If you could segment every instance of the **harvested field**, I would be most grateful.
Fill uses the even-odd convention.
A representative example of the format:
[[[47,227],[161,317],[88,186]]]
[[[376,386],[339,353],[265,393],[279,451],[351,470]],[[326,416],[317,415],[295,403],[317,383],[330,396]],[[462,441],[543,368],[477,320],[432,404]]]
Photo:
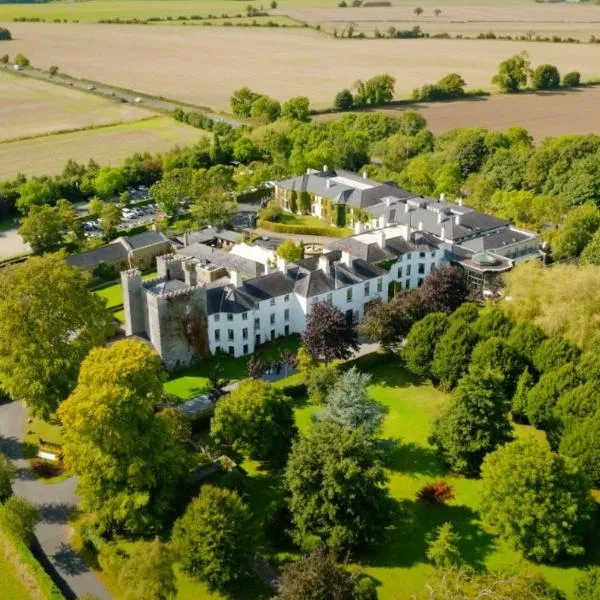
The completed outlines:
[[[551,4],[530,2],[513,11],[507,11],[505,5],[436,5],[425,6],[423,15],[415,16],[414,9],[417,4],[387,7],[337,8],[302,8],[279,9],[276,13],[285,14],[311,24],[320,24],[324,30],[341,32],[352,24],[356,33],[362,32],[371,37],[376,29],[384,33],[392,26],[399,30],[409,30],[416,26],[431,34],[446,32],[454,36],[459,35],[474,37],[481,33],[493,32],[497,35],[523,36],[531,32],[544,37],[555,35],[574,38],[587,42],[591,35],[600,36],[600,13],[595,5]],[[434,13],[435,8],[442,11],[438,17]]]
[[[537,142],[547,137],[562,135],[600,133],[600,113],[597,108],[600,104],[600,86],[566,91],[529,93],[517,95],[501,95],[442,103],[409,104],[394,108],[375,110],[379,113],[396,115],[405,110],[418,110],[427,120],[429,129],[438,134],[454,128],[469,127],[483,127],[492,130],[505,130],[513,126],[521,126],[527,129]],[[316,119],[325,119],[340,118],[340,114],[319,115]]]
[[[44,135],[49,133],[128,122],[145,118],[153,114],[138,107],[126,104],[15,74],[0,71],[0,138],[0,142],[11,139]]]
[[[336,92],[359,79],[365,79],[382,72],[387,72],[397,77],[396,92],[399,98],[407,97],[413,88],[438,79],[449,72],[459,72],[472,87],[490,87],[490,79],[502,60],[522,50],[528,51],[534,64],[555,63],[561,71],[580,70],[585,79],[599,73],[598,46],[587,44],[549,44],[517,42],[465,40],[335,40],[308,29],[280,29],[106,25],[14,23],[9,25],[16,40],[9,43],[11,54],[22,51],[36,66],[47,67],[55,63],[66,73],[199,105],[209,106],[219,110],[227,109],[229,97],[235,89],[245,85],[283,100],[293,96],[306,95],[316,107],[329,107]]]
[[[177,145],[191,145],[206,134],[201,130],[178,123],[169,117],[154,117],[146,120],[70,133],[51,135],[28,139],[0,143],[0,180],[14,178],[18,172],[30,175],[52,174],[60,172],[69,158],[85,163],[92,158],[103,165],[117,165],[125,158],[137,152],[160,152],[168,150]]]

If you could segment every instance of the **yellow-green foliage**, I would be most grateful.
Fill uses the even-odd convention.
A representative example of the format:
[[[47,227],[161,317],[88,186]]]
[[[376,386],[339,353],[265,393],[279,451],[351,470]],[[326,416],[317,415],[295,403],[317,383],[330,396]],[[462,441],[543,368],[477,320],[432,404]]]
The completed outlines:
[[[547,268],[536,262],[528,262],[518,266],[505,276],[507,298],[502,305],[507,314],[517,321],[531,322],[539,326],[548,336],[561,335],[581,347],[585,347],[588,342],[600,332],[600,267],[594,266],[558,265]]]

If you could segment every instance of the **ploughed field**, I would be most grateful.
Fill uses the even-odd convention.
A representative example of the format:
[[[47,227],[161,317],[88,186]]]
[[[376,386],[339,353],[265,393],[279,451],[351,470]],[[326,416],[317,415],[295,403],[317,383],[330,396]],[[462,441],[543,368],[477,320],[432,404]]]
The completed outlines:
[[[64,87],[29,78],[19,74],[15,74],[0,69],[0,141],[37,136],[63,131],[95,127],[138,120],[145,118],[153,114],[138,107]]]
[[[281,7],[273,14],[285,14],[312,25],[320,24],[325,31],[342,31],[352,24],[356,33],[363,32],[368,36],[372,36],[376,28],[384,34],[391,25],[398,30],[409,30],[416,26],[431,34],[446,32],[453,36],[459,35],[474,37],[481,33],[493,32],[497,35],[521,36],[533,32],[543,37],[551,36],[570,37],[587,42],[591,35],[600,36],[600,13],[596,6],[586,5],[536,3],[532,1],[522,5],[508,7],[504,4],[458,4],[439,2],[400,4],[396,2],[390,7],[379,7],[341,8],[337,7],[321,8],[306,7],[298,8]],[[419,17],[413,12],[417,5],[422,7],[424,11]],[[433,11],[437,9],[442,11],[437,17]]]
[[[524,126],[537,142],[547,137],[594,133],[600,134],[600,112],[596,109],[600,104],[600,87],[577,88],[579,89],[509,95],[496,95],[451,102],[411,104],[375,110],[375,112],[393,115],[397,115],[406,110],[418,110],[427,120],[428,128],[436,134],[442,133],[451,129],[466,127],[482,127],[492,130],[505,130],[513,126]],[[336,119],[342,117],[341,113],[320,115],[314,118],[320,120]]]
[[[459,72],[471,87],[490,87],[490,80],[500,61],[516,53],[527,49],[534,64],[554,63],[564,72],[578,69],[584,78],[595,76],[600,70],[597,59],[600,47],[592,44],[561,44],[476,40],[389,39],[375,40],[338,40],[308,29],[146,26],[86,24],[9,23],[15,40],[6,44],[11,56],[22,51],[35,66],[46,68],[56,64],[64,73],[220,110],[227,109],[229,97],[236,88],[247,86],[282,100],[299,95],[307,95],[315,107],[331,106],[335,93],[359,79],[366,79],[380,73],[390,73],[397,78],[396,93],[399,98],[407,97],[413,88],[438,79],[449,72]]]

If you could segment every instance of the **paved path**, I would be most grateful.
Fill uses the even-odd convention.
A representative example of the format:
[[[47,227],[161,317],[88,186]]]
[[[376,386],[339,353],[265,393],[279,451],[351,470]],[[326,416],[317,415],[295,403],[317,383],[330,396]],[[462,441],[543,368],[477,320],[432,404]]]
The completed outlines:
[[[13,460],[18,469],[18,477],[13,486],[14,493],[24,497],[39,507],[41,521],[36,529],[36,536],[44,553],[60,578],[71,592],[67,597],[74,598],[90,594],[102,600],[111,600],[112,596],[101,582],[77,554],[73,551],[68,543],[70,528],[68,524],[68,515],[77,506],[79,499],[75,492],[76,479],[72,477],[60,483],[54,484],[43,484],[34,478],[26,461],[23,457],[22,438],[26,420],[26,413],[23,403],[0,403],[0,449]]]

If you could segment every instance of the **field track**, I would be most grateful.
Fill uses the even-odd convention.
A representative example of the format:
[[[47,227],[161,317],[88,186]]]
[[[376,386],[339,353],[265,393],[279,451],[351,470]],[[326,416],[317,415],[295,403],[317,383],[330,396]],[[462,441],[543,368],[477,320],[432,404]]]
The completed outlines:
[[[376,112],[395,115],[404,110],[418,110],[427,119],[428,127],[436,134],[455,128],[466,127],[483,127],[493,130],[505,130],[513,126],[524,126],[534,138],[538,142],[547,137],[562,135],[600,133],[600,87],[588,87],[574,90],[515,95],[499,95],[453,102],[418,104],[386,109],[377,109]],[[326,114],[315,117],[320,120],[339,118],[340,114]]]
[[[53,64],[70,75],[89,78],[106,83],[222,110],[227,108],[229,97],[234,90],[244,85],[282,100],[298,95],[307,95],[316,107],[329,107],[336,92],[360,80],[386,71],[397,78],[396,90],[398,98],[406,97],[414,87],[433,81],[450,72],[459,72],[471,87],[490,87],[490,79],[500,61],[522,50],[528,50],[534,64],[549,62],[558,65],[561,71],[580,70],[584,77],[596,76],[600,70],[600,46],[588,44],[554,44],[466,40],[336,40],[306,29],[286,29],[59,24],[11,23],[10,28],[16,39],[6,45],[11,55],[21,51],[37,66],[46,68]]]

